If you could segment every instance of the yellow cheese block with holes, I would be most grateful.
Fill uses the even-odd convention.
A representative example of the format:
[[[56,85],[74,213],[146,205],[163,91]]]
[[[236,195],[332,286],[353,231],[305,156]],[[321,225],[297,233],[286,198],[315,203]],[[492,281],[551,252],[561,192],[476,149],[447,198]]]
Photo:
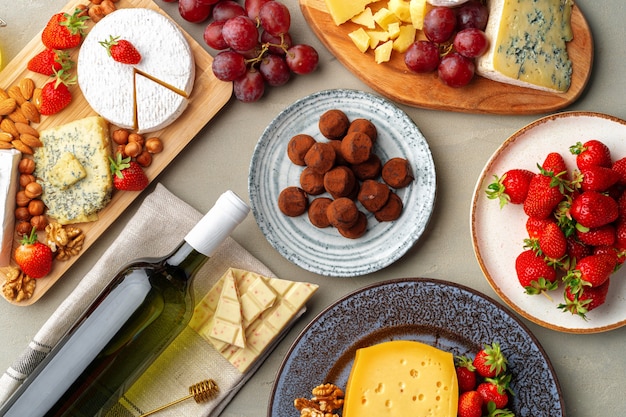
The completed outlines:
[[[376,416],[399,417],[415,416],[424,417],[453,417],[457,416],[458,396],[458,386],[453,355],[423,343],[412,341],[399,340],[382,343],[357,350],[355,359],[346,388],[343,417],[369,417]]]

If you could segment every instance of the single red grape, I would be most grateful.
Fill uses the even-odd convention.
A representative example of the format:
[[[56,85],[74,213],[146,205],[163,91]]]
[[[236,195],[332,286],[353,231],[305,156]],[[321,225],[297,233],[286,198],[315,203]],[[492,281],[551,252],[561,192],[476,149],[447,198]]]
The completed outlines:
[[[222,34],[225,41],[234,51],[248,51],[256,47],[259,41],[259,36],[257,28],[254,22],[249,18],[245,16],[235,16],[225,22],[222,30]]]
[[[241,5],[236,2],[232,0],[220,0],[213,8],[212,13],[212,17],[214,21],[219,20],[226,20],[239,15],[245,16],[246,14],[245,9]]]
[[[259,20],[264,30],[274,36],[278,36],[289,31],[290,25],[290,13],[287,7],[283,3],[276,1],[271,1],[263,4],[259,11]]]
[[[260,61],[259,70],[265,80],[270,86],[274,87],[283,85],[289,81],[291,74],[291,72],[283,56],[272,54],[268,54]]]
[[[224,81],[232,81],[244,75],[247,70],[245,58],[240,54],[234,51],[222,51],[215,56],[212,65],[212,70],[217,79]]]
[[[456,9],[457,29],[458,31],[469,28],[476,28],[481,30],[485,30],[488,21],[489,11],[486,5],[477,0],[471,0]]]
[[[205,20],[211,15],[212,5],[201,3],[197,0],[179,0],[179,4],[178,7],[180,16],[184,19],[188,21],[193,23],[197,23],[201,22]]]
[[[440,61],[439,50],[438,45],[430,41],[421,40],[411,44],[405,53],[404,59],[406,66],[412,71],[419,73],[431,72],[437,69]]]
[[[247,13],[248,17],[256,21],[259,17],[259,11],[262,6],[266,3],[270,1],[275,1],[273,0],[244,0],[244,7]]]
[[[216,50],[223,50],[229,47],[223,37],[222,33],[222,29],[224,25],[225,21],[224,20],[220,21],[213,21],[207,25],[205,29],[203,34],[203,38],[206,44],[210,47]]]
[[[450,39],[456,27],[456,18],[455,13],[452,8],[444,7],[435,7],[427,12],[424,18],[423,25],[423,31],[428,39],[436,43],[443,43]]]
[[[259,100],[263,96],[265,88],[265,82],[262,74],[254,69],[250,69],[243,75],[233,82],[233,91],[236,98],[243,102],[254,102]]]
[[[319,59],[317,51],[311,46],[304,44],[299,44],[293,46],[287,50],[286,61],[291,71],[297,74],[308,74],[316,69]]]
[[[455,50],[462,55],[469,58],[475,58],[484,54],[488,47],[488,41],[485,33],[481,30],[474,28],[469,28],[462,30],[456,34],[453,43]]]
[[[455,88],[464,86],[468,84],[474,76],[475,66],[474,61],[455,52],[454,52],[443,57],[438,67],[438,74],[440,79],[447,85]]]

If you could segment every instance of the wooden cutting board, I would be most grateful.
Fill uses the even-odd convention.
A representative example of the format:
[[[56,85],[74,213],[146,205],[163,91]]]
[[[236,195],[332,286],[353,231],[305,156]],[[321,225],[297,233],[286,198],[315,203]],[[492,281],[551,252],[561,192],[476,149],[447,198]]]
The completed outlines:
[[[373,50],[361,53],[347,35],[360,26],[349,21],[339,26],[335,25],[329,13],[324,0],[300,0],[301,9],[306,20],[319,39],[341,63],[370,87],[385,97],[410,106],[458,112],[502,114],[528,114],[549,113],[568,106],[581,95],[589,79],[593,61],[593,43],[591,31],[579,8],[574,5],[571,21],[574,38],[567,46],[568,53],[573,65],[572,83],[569,90],[562,94],[546,92],[499,83],[478,76],[467,86],[457,89],[446,86],[438,80],[436,74],[416,74],[409,71],[404,63],[403,55],[394,52],[390,61],[383,64],[375,64]],[[385,2],[372,5],[372,10],[381,7]]]
[[[161,173],[178,154],[229,100],[232,94],[232,83],[221,82],[213,75],[211,67],[213,57],[189,35],[183,32],[195,56],[196,74],[194,86],[187,109],[173,124],[157,132],[152,132],[149,136],[156,136],[162,139],[164,146],[163,152],[155,155],[152,164],[146,169],[146,173],[151,182]],[[142,192],[115,191],[111,202],[99,214],[99,218],[96,222],[78,224],[86,236],[81,254],[87,250]],[[26,46],[6,67],[0,74],[0,87],[7,89],[26,76],[32,78],[38,87],[43,86],[48,77],[26,70],[26,64],[31,57],[44,49],[39,33]],[[96,114],[89,106],[80,91],[78,84],[70,87],[74,97],[69,106],[56,115],[43,117],[40,124],[32,125],[40,131],[49,127],[55,126]],[[42,297],[45,293],[70,267],[81,255],[64,262],[55,261],[52,271],[48,276],[38,280],[34,295],[28,300],[15,304],[25,306],[33,303]],[[139,7],[153,9],[167,16],[152,0],[121,0],[116,3],[117,8]],[[78,4],[83,4],[85,0],[70,0],[61,11],[72,12]],[[72,59],[76,63],[78,55],[78,48],[72,51]],[[16,238],[14,245],[19,244]],[[4,280],[0,273],[0,280]]]

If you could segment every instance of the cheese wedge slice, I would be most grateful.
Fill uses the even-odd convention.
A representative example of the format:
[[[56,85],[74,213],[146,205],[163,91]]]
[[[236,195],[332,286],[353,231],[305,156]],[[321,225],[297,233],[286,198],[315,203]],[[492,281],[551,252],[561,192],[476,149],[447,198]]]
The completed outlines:
[[[353,0],[349,1],[343,0],[325,0],[326,5],[331,16],[335,24],[338,26],[344,23],[363,12],[367,5],[381,0]]]
[[[457,415],[458,399],[458,383],[452,354],[419,342],[402,340],[381,343],[357,350],[347,385],[342,417],[386,416],[393,417],[419,416],[438,417],[449,417]]]
[[[567,91],[571,85],[572,64],[568,56],[566,45],[573,37],[570,21],[573,3],[571,0],[545,0],[540,2],[516,0],[491,0],[489,4],[489,20],[485,31],[490,43],[488,51],[477,59],[476,72],[483,77],[497,81],[540,90],[562,93]]]

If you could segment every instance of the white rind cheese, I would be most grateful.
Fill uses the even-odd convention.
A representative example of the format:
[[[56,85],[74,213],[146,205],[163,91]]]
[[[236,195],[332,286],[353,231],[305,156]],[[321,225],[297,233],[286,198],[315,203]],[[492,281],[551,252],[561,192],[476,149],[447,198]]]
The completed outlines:
[[[491,0],[488,24],[485,31],[490,43],[488,51],[477,60],[476,71],[481,76],[496,81],[546,91],[562,93],[568,90],[571,83],[572,65],[566,49],[566,42],[573,38],[570,21],[573,2],[569,0],[545,0],[539,1],[517,0]]]
[[[98,212],[110,201],[113,185],[109,159],[111,155],[108,124],[102,117],[93,116],[41,131],[40,136],[43,146],[36,149],[33,156],[36,164],[35,174],[44,191],[41,197],[47,208],[47,215],[61,224],[68,224],[95,221],[98,217]],[[76,167],[81,166],[82,170]]]
[[[143,8],[117,9],[96,24],[85,38],[80,49],[77,66],[78,82],[84,96],[91,107],[100,115],[116,126],[136,130],[140,133],[152,132],[164,128],[176,120],[188,105],[188,98],[192,91],[195,78],[195,65],[193,53],[184,36],[177,26],[166,17],[155,11]],[[130,41],[137,49],[143,58],[137,65],[122,64],[112,59],[100,42],[107,40],[112,36]],[[150,77],[155,81],[147,83],[141,74]]]
[[[8,150],[0,150],[0,219],[2,223],[0,230],[0,267],[6,266],[10,263],[14,232],[15,218],[16,195],[18,190],[18,178],[19,174],[18,170],[18,166],[21,159],[21,153],[13,148]]]

